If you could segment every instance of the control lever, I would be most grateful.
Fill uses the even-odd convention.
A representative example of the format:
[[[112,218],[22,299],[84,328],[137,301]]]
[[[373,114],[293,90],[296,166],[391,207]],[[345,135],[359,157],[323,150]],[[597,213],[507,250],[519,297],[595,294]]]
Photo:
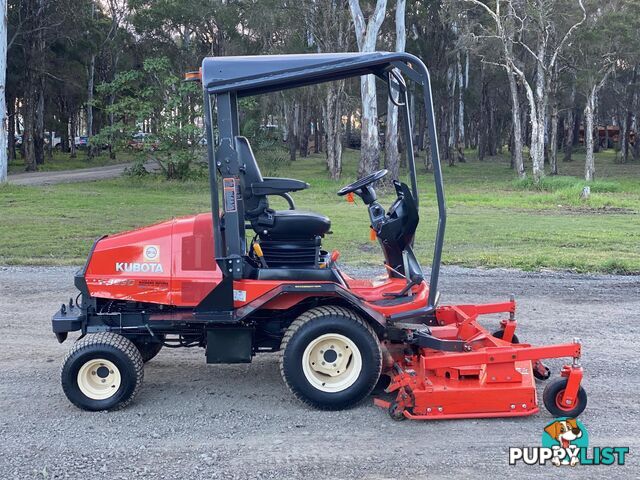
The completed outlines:
[[[268,268],[268,266],[262,250],[260,245],[257,243],[253,243],[253,250],[257,257],[259,258],[262,268]]]

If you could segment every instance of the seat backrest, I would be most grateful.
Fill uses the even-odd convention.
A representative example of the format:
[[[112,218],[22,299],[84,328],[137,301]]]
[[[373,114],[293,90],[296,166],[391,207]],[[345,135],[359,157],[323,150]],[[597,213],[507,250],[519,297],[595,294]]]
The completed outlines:
[[[249,185],[255,183],[263,181],[263,178],[258,165],[254,154],[247,138],[243,136],[235,136],[235,147],[237,154],[238,152],[239,163],[245,167],[245,179]]]
[[[234,139],[235,147],[240,165],[244,167],[242,182],[243,189],[242,193],[245,204],[245,212],[249,218],[252,216],[251,212],[259,209],[258,215],[264,208],[268,207],[268,201],[265,195],[254,195],[250,186],[254,183],[262,182],[263,178],[258,165],[254,154],[247,138],[243,136],[236,136]]]

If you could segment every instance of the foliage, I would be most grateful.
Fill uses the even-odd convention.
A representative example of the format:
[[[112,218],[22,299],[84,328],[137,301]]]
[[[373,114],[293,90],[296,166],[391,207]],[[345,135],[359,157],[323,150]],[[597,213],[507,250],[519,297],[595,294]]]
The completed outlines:
[[[199,175],[201,169],[196,166],[197,160],[202,154],[200,146],[203,131],[195,125],[194,120],[198,110],[194,98],[199,92],[197,85],[191,82],[184,82],[173,73],[167,57],[145,59],[141,70],[133,70],[119,73],[112,82],[102,84],[97,89],[105,110],[114,120],[112,124],[103,128],[101,132],[90,140],[96,145],[108,144],[117,150],[138,149],[142,151],[147,159],[157,162],[167,179],[187,179]],[[138,134],[151,117],[149,136]]]
[[[283,176],[287,177],[289,175],[288,171],[292,164],[290,159],[282,149],[272,146],[268,148],[260,150],[260,165],[264,175],[267,176]]]

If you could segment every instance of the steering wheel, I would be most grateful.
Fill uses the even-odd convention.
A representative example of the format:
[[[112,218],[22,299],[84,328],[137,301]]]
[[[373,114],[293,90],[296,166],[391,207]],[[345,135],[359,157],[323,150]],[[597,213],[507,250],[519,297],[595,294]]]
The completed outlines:
[[[338,196],[343,196],[349,193],[355,192],[371,184],[372,184],[386,176],[389,171],[385,169],[382,169],[368,175],[340,189],[337,193]]]

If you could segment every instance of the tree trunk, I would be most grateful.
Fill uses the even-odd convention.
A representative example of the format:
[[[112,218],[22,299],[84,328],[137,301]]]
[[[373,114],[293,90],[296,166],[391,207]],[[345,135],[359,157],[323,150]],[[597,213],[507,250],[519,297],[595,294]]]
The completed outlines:
[[[460,56],[460,52],[457,52],[457,59],[458,83],[458,116],[457,139],[457,147],[458,162],[464,163],[466,161],[464,156],[465,140],[465,111],[464,94],[465,86],[461,61]]]
[[[113,141],[109,141],[109,145],[108,147],[109,153],[109,157],[112,161],[116,159],[116,152],[114,148]],[[114,124],[115,119],[114,117],[114,113],[110,107],[109,118],[109,125],[112,129]],[[115,93],[111,93],[109,97],[109,106],[112,107],[115,101]],[[186,105],[189,109],[189,116],[191,121],[193,121],[193,116],[192,112],[191,105]],[[190,138],[192,144],[195,140],[195,138]],[[113,139],[113,134],[110,134],[111,138]],[[190,135],[192,137],[194,136]]]
[[[567,143],[565,145],[565,153],[563,161],[570,162],[573,160],[572,155],[575,148],[579,143],[580,139],[580,126],[582,122],[582,114],[583,110],[579,108],[575,108],[571,110],[571,124],[568,125]]]
[[[575,117],[574,113],[575,109],[575,105],[576,86],[574,80],[571,90],[569,103],[570,107],[567,111],[566,122],[565,121],[566,128],[566,132],[564,146],[564,154],[563,161],[568,162],[572,160],[572,156],[574,143]]]
[[[392,180],[398,178],[399,170],[399,160],[398,137],[398,107],[396,107],[390,99],[388,99],[387,106],[387,121],[385,133],[385,168],[389,170],[390,174],[388,178]]]
[[[310,107],[308,99],[300,104],[299,127],[299,152],[301,157],[304,158],[308,156],[309,152],[310,123],[310,116],[309,118]]]
[[[486,153],[487,132],[486,123],[487,95],[487,83],[485,80],[485,70],[484,63],[480,63],[480,102],[478,114],[477,137],[477,153],[479,161],[483,161]]]
[[[398,145],[398,109],[389,97],[387,104],[387,122],[385,134],[385,165],[391,174],[387,178],[391,180],[399,179],[399,171],[400,157]],[[406,0],[396,0],[395,25],[395,32],[396,36],[395,49],[396,52],[404,52],[406,41],[405,16]]]
[[[512,112],[513,147],[512,152],[513,161],[516,172],[519,178],[526,178],[526,172],[524,167],[523,154],[522,133],[520,104],[516,80],[513,72],[508,72],[509,85],[511,94]]]
[[[380,151],[378,137],[379,132],[378,127],[376,90],[375,79],[373,75],[362,76],[361,83],[362,113],[361,120],[361,155],[360,164],[358,170],[358,177],[363,177],[379,169],[379,161]]]
[[[427,136],[426,119],[426,115],[424,107],[422,102],[417,102],[418,106],[418,135],[416,147],[419,152],[425,150],[425,137]]]
[[[622,163],[626,163],[625,153],[628,149],[628,136],[629,138],[627,127],[628,129],[628,125],[626,117],[621,119],[619,114],[618,116],[619,122],[619,152],[616,156]]]
[[[449,166],[454,166],[456,157],[455,153],[456,139],[456,129],[455,112],[456,108],[455,95],[456,84],[457,82],[455,68],[453,65],[449,65],[447,72],[447,91],[448,95],[447,108],[447,148],[446,157],[448,160]]]
[[[317,154],[322,152],[322,144],[321,129],[320,127],[322,123],[320,119],[316,115],[313,121],[314,129],[314,153]]]
[[[626,100],[626,113],[624,123],[624,130],[625,134],[622,140],[621,159],[622,163],[626,163],[629,158],[629,152],[630,148],[629,141],[629,132],[631,132],[633,119],[633,110],[635,87],[637,76],[637,64],[634,68],[631,82],[626,87],[627,91]]]
[[[290,161],[296,161],[297,149],[296,118],[297,107],[294,100],[290,100],[288,103],[289,108],[287,110],[286,120],[287,122],[287,145],[288,145]]]
[[[431,154],[431,138],[428,132],[424,138],[425,157],[424,162],[425,168],[427,172],[433,172],[433,160]],[[426,117],[426,111],[425,114]]]
[[[77,131],[77,112],[72,112],[70,116],[70,158],[76,158],[77,154],[75,138]]]
[[[17,117],[16,112],[15,97],[9,97],[7,104],[7,117],[8,133],[7,137],[8,153],[8,162],[10,163],[16,159],[15,137],[16,133],[16,121]],[[0,77],[2,74],[1,65],[0,67]],[[0,165],[0,170],[3,169]],[[3,173],[0,171],[0,176]],[[0,157],[2,154],[0,151]],[[2,109],[1,104],[0,109]]]
[[[361,78],[362,117],[361,122],[361,157],[358,172],[359,177],[367,175],[379,168],[379,157],[380,151],[378,139],[377,108],[375,78],[372,74]],[[374,12],[366,23],[358,0],[349,0],[350,11],[354,24],[359,52],[371,52],[375,51],[377,37],[385,15],[387,0],[377,0]]]
[[[324,128],[326,133],[326,154],[329,177],[335,180],[339,179],[342,171],[342,145],[340,132],[341,126],[341,119],[340,100],[344,86],[344,81],[340,81],[329,84],[325,101],[325,124]]]
[[[31,30],[31,34],[24,36],[24,52],[26,71],[24,86],[23,107],[23,119],[24,123],[23,140],[23,148],[26,171],[37,171],[37,165],[43,161],[38,159],[38,152],[42,153],[41,145],[37,138],[38,118],[37,114],[40,98],[43,56],[43,39],[42,20],[43,14],[41,0],[26,2],[26,29]]]
[[[45,95],[44,88],[45,84],[44,80],[44,76],[41,76],[39,84],[38,93],[35,116],[36,120],[36,126],[34,140],[36,157],[36,161],[38,165],[44,164],[45,160],[44,153],[45,155],[45,134],[44,130],[45,104],[44,99]]]
[[[638,129],[638,117],[636,114],[636,133],[632,152],[634,161],[637,161],[640,157],[640,136],[637,131]]]
[[[387,121],[385,133],[385,167],[389,172],[390,175],[387,178],[389,183],[393,180],[398,178],[399,172],[400,156],[398,144],[399,140],[398,127],[398,108],[388,99],[387,112]]]
[[[487,126],[487,144],[486,146],[488,155],[492,157],[496,156],[497,152],[498,132],[495,125],[495,110],[496,112],[494,96],[490,96],[488,102],[489,116]]]
[[[535,102],[530,102],[530,114],[532,130],[531,137],[531,148],[532,170],[534,182],[537,183],[545,176],[544,167],[545,126],[547,93],[545,87],[545,73],[540,60],[537,64],[535,94]],[[541,42],[538,52],[538,58],[544,58],[544,52]]]
[[[4,145],[7,145],[6,112],[7,114],[5,97],[7,52],[7,0],[0,0],[0,13],[2,16],[2,26],[0,33],[0,184],[7,180],[8,162],[7,150]],[[9,123],[14,121],[12,116]],[[13,133],[10,133],[13,141]],[[15,148],[13,148],[14,155],[15,157]],[[13,99],[9,98],[10,102]]]
[[[601,149],[599,130],[599,111],[597,97],[597,91],[596,93],[596,97],[594,105],[594,115],[593,113],[594,121],[593,129],[594,143],[593,148],[595,153],[599,153]]]
[[[35,93],[32,88],[29,88],[26,93],[24,100],[24,117],[23,146],[25,166],[25,171],[37,171],[37,166],[34,140],[35,124],[35,98],[31,95]]]
[[[61,114],[61,124],[64,125],[63,129],[60,133],[61,139],[60,150],[66,153],[70,151],[70,147],[69,128],[69,116],[66,110]]]
[[[551,108],[550,119],[550,128],[549,151],[549,158],[551,173],[551,175],[557,175],[558,173],[557,157],[558,135],[558,104],[555,99]]]
[[[411,134],[414,151],[416,153],[418,140],[415,133],[416,133],[417,122],[416,101],[415,85],[409,90],[409,114],[410,122],[412,129]],[[401,168],[406,167],[407,161],[407,155],[401,157]]]
[[[585,181],[593,181],[595,173],[594,150],[593,133],[596,90],[594,86],[587,95],[586,104],[584,111],[585,123],[584,133],[585,141]]]
[[[88,157],[92,158],[94,153],[91,143],[91,138],[93,134],[93,111],[94,91],[95,69],[95,54],[91,54],[90,61],[88,68],[87,98],[86,111],[86,135],[88,140],[87,151]],[[95,9],[95,5],[93,3],[91,7]]]
[[[345,128],[345,135],[343,145],[344,148],[349,148],[351,147],[352,125],[352,120],[353,112],[349,111],[348,113],[347,111],[347,122]]]

